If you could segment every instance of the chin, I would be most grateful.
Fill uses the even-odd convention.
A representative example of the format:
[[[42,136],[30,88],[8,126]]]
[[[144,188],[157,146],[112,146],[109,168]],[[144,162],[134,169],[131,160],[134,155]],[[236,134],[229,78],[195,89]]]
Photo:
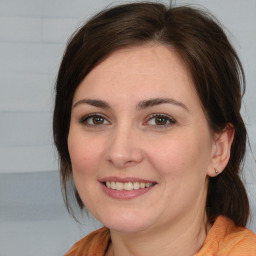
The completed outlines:
[[[109,216],[106,216],[106,215],[102,218],[100,220],[102,224],[111,230],[118,231],[116,232],[133,233],[141,232],[143,231],[150,227],[154,221],[149,218],[149,216],[145,217],[145,216],[134,213],[127,213],[118,214],[118,212],[115,213],[117,214],[113,214]]]
[[[109,229],[117,232],[126,233],[137,233],[145,231],[149,225],[148,225],[144,223],[134,223],[134,221],[132,222],[127,223],[129,222],[124,223],[124,222],[117,223],[112,223],[106,227],[110,228]]]

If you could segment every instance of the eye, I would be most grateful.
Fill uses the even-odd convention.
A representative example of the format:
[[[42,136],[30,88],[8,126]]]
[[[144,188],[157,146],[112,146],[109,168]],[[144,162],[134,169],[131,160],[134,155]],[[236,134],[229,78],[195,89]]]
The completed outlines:
[[[111,123],[103,116],[99,114],[95,113],[93,114],[87,115],[82,118],[81,117],[80,123],[81,123],[88,126],[96,126],[107,125]]]
[[[164,114],[154,114],[150,116],[149,117],[145,124],[158,127],[160,128],[164,128],[165,127],[170,126],[176,123],[176,120],[169,116]]]

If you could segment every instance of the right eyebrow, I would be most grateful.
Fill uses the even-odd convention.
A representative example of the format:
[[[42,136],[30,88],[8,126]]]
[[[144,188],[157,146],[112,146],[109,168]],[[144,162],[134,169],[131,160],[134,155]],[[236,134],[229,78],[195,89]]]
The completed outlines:
[[[81,104],[86,104],[97,107],[102,108],[109,109],[111,108],[109,104],[106,102],[101,100],[93,99],[83,99],[78,101],[73,105],[73,109],[74,108]]]
[[[151,107],[162,104],[170,104],[175,105],[181,107],[187,111],[189,112],[189,110],[187,106],[183,103],[172,98],[154,98],[139,102],[138,106],[137,104],[137,109],[144,109],[150,107]]]

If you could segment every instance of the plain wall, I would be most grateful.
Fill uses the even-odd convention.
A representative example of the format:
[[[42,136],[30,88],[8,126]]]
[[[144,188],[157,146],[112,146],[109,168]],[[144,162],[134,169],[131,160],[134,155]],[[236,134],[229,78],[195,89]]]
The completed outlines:
[[[72,244],[90,231],[101,225],[89,217],[84,217],[83,225],[76,224],[65,211],[60,191],[57,157],[52,141],[51,123],[53,104],[53,88],[57,72],[67,39],[82,22],[101,9],[111,3],[120,3],[126,1],[84,0],[1,0],[0,6],[0,154],[0,256],[25,255],[23,256],[63,255]],[[255,99],[256,91],[256,1],[252,0],[192,0],[188,1],[178,0],[173,2],[179,4],[192,4],[199,7],[206,7],[225,25],[229,37],[233,43],[244,65],[247,81],[247,88],[242,111],[248,130],[253,154],[256,155],[256,103]],[[247,224],[256,233],[256,165],[251,152],[248,150],[244,174],[244,178],[252,205],[252,221]],[[168,4],[170,1],[162,1]]]

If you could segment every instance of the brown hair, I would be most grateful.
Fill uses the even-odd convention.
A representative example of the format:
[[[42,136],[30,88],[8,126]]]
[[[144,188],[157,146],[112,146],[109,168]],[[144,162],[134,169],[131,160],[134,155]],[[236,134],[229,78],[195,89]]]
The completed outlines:
[[[121,48],[136,45],[140,45],[151,42],[172,46],[185,62],[189,69],[196,89],[208,118],[209,125],[213,131],[220,132],[231,123],[236,131],[231,149],[230,160],[222,173],[216,177],[209,179],[206,209],[209,221],[213,222],[218,215],[223,215],[229,217],[238,225],[245,226],[249,213],[249,204],[245,188],[239,177],[239,171],[244,158],[247,135],[245,126],[240,114],[241,101],[242,95],[241,86],[245,81],[242,65],[233,47],[229,42],[218,21],[206,12],[188,7],[172,7],[168,8],[162,4],[154,3],[133,3],[118,6],[102,11],[91,19],[74,34],[68,43],[59,71],[56,84],[56,96],[53,123],[54,140],[60,157],[60,167],[63,189],[63,193],[67,208],[72,213],[69,201],[68,184],[72,179],[72,168],[67,143],[70,121],[71,109],[74,92],[84,77],[101,61],[114,51]],[[78,204],[81,209],[84,207],[75,187],[73,187]]]

